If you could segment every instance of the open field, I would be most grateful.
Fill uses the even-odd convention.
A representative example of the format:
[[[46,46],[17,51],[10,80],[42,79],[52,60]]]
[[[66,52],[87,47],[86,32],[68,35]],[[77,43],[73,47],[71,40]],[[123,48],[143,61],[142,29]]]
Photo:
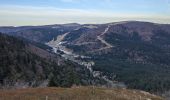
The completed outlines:
[[[26,89],[8,90],[0,90],[0,100],[163,100],[162,98],[148,93],[146,92],[134,90],[120,89],[113,89],[94,87],[82,87],[64,88],[58,88],[52,87],[50,88],[30,88]]]

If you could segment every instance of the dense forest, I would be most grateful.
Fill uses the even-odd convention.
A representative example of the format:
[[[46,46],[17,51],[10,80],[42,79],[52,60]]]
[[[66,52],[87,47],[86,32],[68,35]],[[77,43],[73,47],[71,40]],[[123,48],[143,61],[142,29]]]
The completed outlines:
[[[168,45],[170,42],[168,38],[170,38],[170,35],[169,35],[165,32],[161,30],[157,31],[155,31],[156,36],[153,36],[151,41],[142,41],[142,40],[138,34],[138,33],[134,32],[133,35],[122,35],[114,33],[112,33],[105,37],[108,42],[117,47],[113,48],[111,52],[106,54],[100,55],[93,55],[93,59],[95,60],[96,64],[97,65],[93,68],[96,70],[102,71],[106,73],[110,73],[110,75],[114,74],[116,75],[115,80],[123,82],[129,87],[127,88],[132,88],[139,89],[151,92],[162,92],[166,91],[170,89],[170,54]],[[159,42],[158,40],[159,37]]]

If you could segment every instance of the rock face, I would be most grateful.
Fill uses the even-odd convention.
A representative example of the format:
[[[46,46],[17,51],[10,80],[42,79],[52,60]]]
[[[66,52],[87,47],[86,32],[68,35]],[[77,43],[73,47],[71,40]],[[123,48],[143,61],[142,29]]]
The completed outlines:
[[[19,98],[23,100],[45,100],[43,99],[50,100],[88,100],[126,100],[163,100],[163,98],[151,94],[146,92],[134,90],[120,89],[110,89],[106,88],[90,87],[75,87],[71,88],[39,88],[29,89],[11,90],[4,90],[6,91],[0,90],[0,94],[1,100],[11,100],[11,98],[15,100]]]

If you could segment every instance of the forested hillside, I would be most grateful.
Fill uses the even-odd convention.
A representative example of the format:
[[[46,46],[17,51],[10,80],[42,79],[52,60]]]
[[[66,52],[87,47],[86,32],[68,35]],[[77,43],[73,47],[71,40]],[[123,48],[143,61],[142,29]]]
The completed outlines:
[[[15,38],[16,37],[9,36],[2,34],[0,34],[0,87],[3,88],[13,88],[34,87],[38,87],[55,86],[66,87],[70,87],[73,85],[90,85],[92,80],[95,81],[88,71],[88,70],[80,66],[69,61],[67,61],[58,56],[54,54],[51,54],[46,51],[39,48],[23,41],[23,40]]]

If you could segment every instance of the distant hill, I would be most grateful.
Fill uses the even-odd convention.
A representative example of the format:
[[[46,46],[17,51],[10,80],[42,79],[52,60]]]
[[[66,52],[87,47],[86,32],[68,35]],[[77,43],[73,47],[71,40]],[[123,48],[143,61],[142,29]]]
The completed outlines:
[[[0,90],[0,94],[1,100],[15,100],[19,99],[26,100],[63,100],[163,100],[163,98],[150,94],[151,93],[136,90],[118,89],[99,88],[97,87],[82,87],[64,88],[57,88],[51,87],[53,88],[38,88],[30,89],[32,88],[27,89],[11,90]]]
[[[58,25],[60,24],[53,25],[37,26],[27,26],[15,27],[9,26],[11,27],[0,27],[0,32],[5,33],[9,35],[11,35],[25,38],[32,41],[37,42],[44,43],[56,38],[57,36],[70,31],[80,26],[79,24],[71,23],[69,24],[64,24]]]

